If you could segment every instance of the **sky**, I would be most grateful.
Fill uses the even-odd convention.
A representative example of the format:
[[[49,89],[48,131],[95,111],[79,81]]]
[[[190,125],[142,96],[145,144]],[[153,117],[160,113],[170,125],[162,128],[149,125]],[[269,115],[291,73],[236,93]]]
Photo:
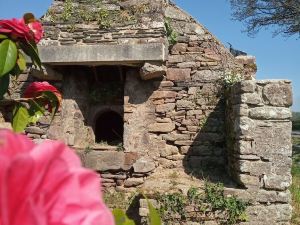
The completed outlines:
[[[293,111],[300,111],[300,39],[295,36],[291,37],[285,37],[279,36],[273,37],[271,28],[267,30],[262,30],[254,37],[250,37],[242,31],[244,27],[242,23],[232,20],[229,0],[174,0],[180,7],[190,14],[203,25],[221,41],[225,44],[229,42],[237,49],[247,52],[248,54],[256,56],[258,70],[257,75],[257,79],[287,79],[292,80],[293,84],[294,100]],[[26,12],[32,12],[38,17],[42,16],[46,11],[52,1],[50,0],[0,0],[0,19],[4,18],[21,17]]]

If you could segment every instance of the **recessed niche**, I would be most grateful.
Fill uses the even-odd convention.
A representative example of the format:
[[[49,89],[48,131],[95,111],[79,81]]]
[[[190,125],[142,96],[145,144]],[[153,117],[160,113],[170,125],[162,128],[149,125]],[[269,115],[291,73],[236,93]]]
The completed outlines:
[[[106,143],[110,145],[118,145],[123,143],[124,122],[122,116],[118,113],[114,111],[110,110],[108,110],[99,114],[97,118],[96,117],[94,132],[95,130],[95,135],[96,143]]]

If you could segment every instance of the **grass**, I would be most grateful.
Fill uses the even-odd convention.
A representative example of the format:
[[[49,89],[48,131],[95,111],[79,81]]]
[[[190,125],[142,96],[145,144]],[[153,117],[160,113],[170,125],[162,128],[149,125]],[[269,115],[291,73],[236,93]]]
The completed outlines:
[[[293,130],[299,130],[300,132],[300,112],[293,112],[292,123],[293,121]]]
[[[294,137],[293,140],[293,163],[292,170],[293,182],[290,189],[290,190],[292,194],[293,203],[292,201],[293,207],[293,211],[292,224],[295,225],[300,224],[300,147],[296,148],[296,145],[300,145],[300,138],[298,137]]]

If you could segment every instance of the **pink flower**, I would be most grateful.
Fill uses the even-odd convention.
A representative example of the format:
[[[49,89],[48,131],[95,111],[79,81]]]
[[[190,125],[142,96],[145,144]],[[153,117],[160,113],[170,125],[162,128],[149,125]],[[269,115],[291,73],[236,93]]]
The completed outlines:
[[[27,23],[29,24],[25,23],[24,19],[18,19],[14,18],[10,20],[0,20],[0,33],[10,35],[12,39],[24,39],[30,42],[31,41],[35,41],[33,42],[37,43],[42,39],[43,33],[43,29],[41,24],[39,21],[35,20],[34,16],[32,14],[33,18]]]
[[[0,130],[0,225],[113,225],[114,221],[111,213],[103,203],[100,188],[100,177],[95,173],[82,167],[79,159],[74,152],[62,143],[54,141],[48,141],[38,145],[34,144],[24,136],[15,134],[7,130]]]
[[[61,93],[53,86],[51,85],[47,82],[33,82],[26,88],[24,92],[23,97],[28,98],[34,98],[39,96],[43,93],[41,92],[48,91],[53,92],[56,96],[58,100],[59,106],[61,105],[62,97]],[[51,113],[52,110],[49,101],[46,101],[44,105],[48,105],[48,108]]]
[[[37,43],[42,39],[43,35],[43,29],[41,23],[39,21],[35,21],[30,23],[29,22],[28,26],[34,34],[35,43]]]
[[[10,20],[0,20],[0,33],[6,34],[10,35],[13,39],[24,39],[28,41],[33,40],[34,40],[34,38],[33,34],[30,29],[25,23],[23,19],[18,19],[14,18]]]

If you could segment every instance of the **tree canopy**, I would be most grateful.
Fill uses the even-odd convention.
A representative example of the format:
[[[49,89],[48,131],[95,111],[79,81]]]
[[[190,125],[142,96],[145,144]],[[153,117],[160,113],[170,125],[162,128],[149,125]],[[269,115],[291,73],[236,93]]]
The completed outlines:
[[[281,34],[286,36],[299,35],[300,37],[300,0],[230,0],[231,5],[233,12],[232,14],[234,19],[241,21],[245,23],[246,27],[245,31],[250,35],[256,34],[261,28],[267,28],[271,26],[275,27],[274,35]]]

